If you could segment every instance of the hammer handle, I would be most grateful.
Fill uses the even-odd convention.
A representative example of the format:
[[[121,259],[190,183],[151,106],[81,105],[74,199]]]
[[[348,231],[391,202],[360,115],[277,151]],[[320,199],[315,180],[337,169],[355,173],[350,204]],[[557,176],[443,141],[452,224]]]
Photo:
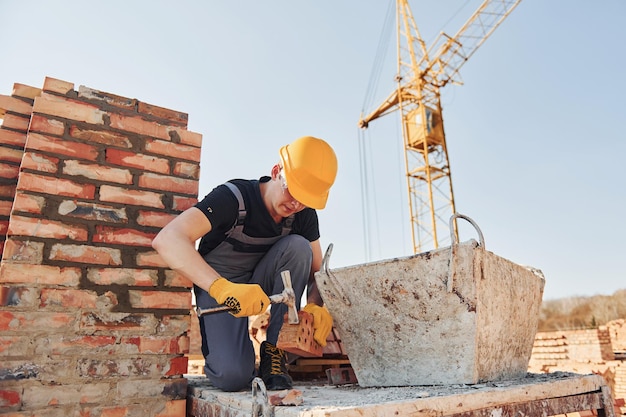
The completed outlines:
[[[199,318],[200,317],[207,314],[212,314],[222,312],[227,312],[232,310],[232,308],[226,305],[218,305],[214,307],[204,308],[196,307],[196,312]],[[282,303],[285,299],[284,294],[276,294],[269,296],[270,304]]]

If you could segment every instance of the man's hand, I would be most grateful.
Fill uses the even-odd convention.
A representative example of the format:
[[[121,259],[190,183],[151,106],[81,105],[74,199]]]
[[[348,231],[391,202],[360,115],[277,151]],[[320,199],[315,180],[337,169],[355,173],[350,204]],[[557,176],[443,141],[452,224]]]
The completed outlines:
[[[245,317],[259,314],[265,311],[270,304],[270,300],[258,284],[247,284],[233,283],[224,278],[219,278],[213,283],[209,289],[209,293],[218,303],[226,305],[231,308],[230,314],[236,317]]]
[[[302,310],[312,315],[313,319],[314,340],[322,346],[326,346],[326,340],[333,326],[333,319],[326,307],[321,307],[312,303],[308,303]]]

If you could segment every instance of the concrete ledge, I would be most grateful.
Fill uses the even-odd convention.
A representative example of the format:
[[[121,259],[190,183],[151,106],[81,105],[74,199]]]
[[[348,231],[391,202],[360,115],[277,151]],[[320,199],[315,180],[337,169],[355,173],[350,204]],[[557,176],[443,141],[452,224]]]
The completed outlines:
[[[453,416],[463,413],[467,416],[489,415],[491,409],[495,412],[516,410],[535,411],[539,408],[551,411],[553,415],[593,409],[604,409],[607,416],[614,416],[610,393],[603,378],[596,375],[583,375],[564,373],[548,374],[529,374],[524,378],[494,383],[469,385],[362,388],[358,386],[345,386],[341,387],[299,384],[293,387],[302,392],[304,402],[301,406],[269,407],[274,417],[374,417],[382,415],[441,416]],[[204,377],[189,378],[188,391],[188,416],[199,417],[237,417],[250,416],[255,402],[250,390],[227,394],[211,387]]]

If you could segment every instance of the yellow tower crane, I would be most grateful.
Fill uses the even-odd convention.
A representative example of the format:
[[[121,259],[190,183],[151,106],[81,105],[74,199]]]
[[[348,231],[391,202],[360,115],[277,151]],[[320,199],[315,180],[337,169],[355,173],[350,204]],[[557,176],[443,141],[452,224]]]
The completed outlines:
[[[447,149],[443,124],[440,90],[450,82],[461,84],[458,74],[460,68],[522,0],[485,0],[469,19],[453,37],[441,32],[428,50],[420,34],[414,20],[407,0],[396,0],[396,8],[398,65],[396,79],[397,87],[379,107],[366,116],[361,116],[359,127],[366,128],[374,120],[396,110],[400,111],[403,138],[413,245],[413,252],[417,253],[438,247],[450,235],[449,220],[456,211]],[[455,223],[453,233],[457,234]]]

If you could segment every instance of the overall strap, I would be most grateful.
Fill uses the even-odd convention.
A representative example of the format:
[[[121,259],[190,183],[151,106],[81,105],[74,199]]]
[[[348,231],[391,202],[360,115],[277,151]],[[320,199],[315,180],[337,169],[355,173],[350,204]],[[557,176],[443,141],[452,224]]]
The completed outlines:
[[[237,186],[230,182],[226,182],[225,184],[231,191],[234,194],[238,201],[239,207],[239,211],[238,218],[233,227],[238,226],[243,226],[245,218],[247,214],[245,207],[244,201],[241,192]]]
[[[225,184],[237,198],[239,206],[239,212],[237,220],[231,229],[227,234],[229,235],[235,227],[239,227],[243,226],[247,213],[244,201],[241,192],[237,186],[230,182],[226,182]],[[291,215],[284,220],[282,230],[281,236],[287,235],[291,232],[294,219],[296,215]]]
[[[284,220],[283,225],[282,232],[282,236],[288,235],[291,231],[293,222],[295,217],[295,215],[291,215]]]

